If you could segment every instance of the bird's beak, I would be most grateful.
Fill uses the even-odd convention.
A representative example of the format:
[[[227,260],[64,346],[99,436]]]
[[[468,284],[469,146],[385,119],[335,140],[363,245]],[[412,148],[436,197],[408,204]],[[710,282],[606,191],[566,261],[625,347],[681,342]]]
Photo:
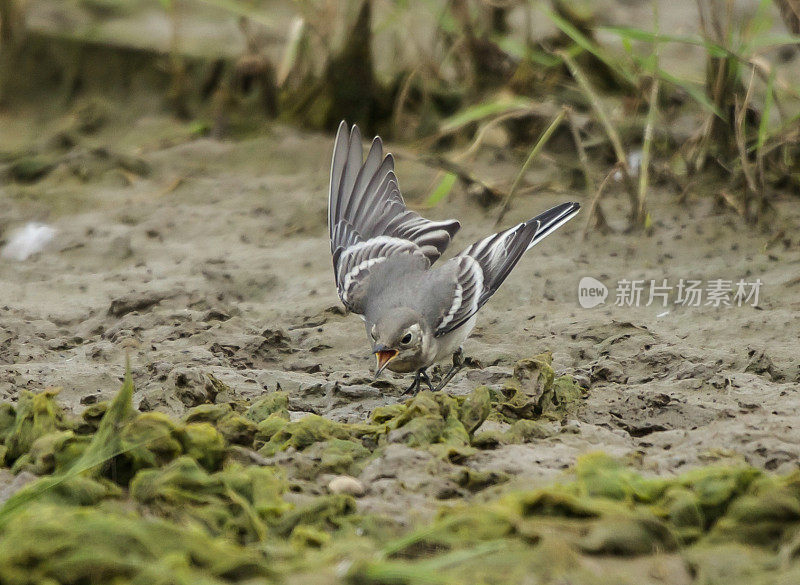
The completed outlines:
[[[391,361],[399,355],[399,350],[395,349],[389,349],[384,346],[378,346],[374,352],[376,359],[376,370],[375,377],[377,378]]]

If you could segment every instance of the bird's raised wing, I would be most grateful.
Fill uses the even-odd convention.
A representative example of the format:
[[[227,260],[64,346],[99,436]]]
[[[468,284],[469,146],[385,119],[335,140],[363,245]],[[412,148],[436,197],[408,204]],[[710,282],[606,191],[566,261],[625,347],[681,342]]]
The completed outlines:
[[[579,203],[565,203],[552,208],[536,217],[476,242],[450,261],[455,266],[456,280],[452,305],[439,322],[435,332],[436,336],[441,336],[457,328],[470,319],[496,291],[503,282],[524,253],[577,214],[580,208]]]
[[[431,221],[406,208],[394,170],[394,161],[391,154],[383,155],[382,141],[376,136],[364,161],[361,136],[356,125],[348,132],[347,124],[343,120],[338,129],[332,159],[329,192],[328,223],[336,282],[342,302],[350,309],[355,310],[350,302],[357,289],[369,278],[371,268],[395,254],[412,254],[424,257],[429,266],[440,257],[460,227],[458,220]]]

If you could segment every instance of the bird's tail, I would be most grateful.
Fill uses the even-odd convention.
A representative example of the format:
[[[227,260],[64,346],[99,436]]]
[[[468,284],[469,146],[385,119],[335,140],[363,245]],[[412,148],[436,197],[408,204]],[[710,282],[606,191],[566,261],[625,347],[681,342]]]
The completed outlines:
[[[449,262],[457,266],[457,298],[447,315],[437,330],[437,335],[442,335],[458,327],[476,313],[501,285],[525,252],[576,215],[581,207],[578,203],[570,202],[558,205],[527,221],[477,241]]]
[[[565,223],[574,217],[580,211],[580,205],[575,202],[568,202],[556,206],[529,220],[526,224],[538,222],[539,226],[526,249],[530,249]]]

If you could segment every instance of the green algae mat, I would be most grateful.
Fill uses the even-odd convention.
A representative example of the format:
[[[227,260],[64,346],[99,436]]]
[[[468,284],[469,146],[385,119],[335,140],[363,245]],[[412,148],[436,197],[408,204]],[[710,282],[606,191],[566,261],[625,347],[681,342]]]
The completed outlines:
[[[481,386],[465,398],[424,392],[402,404],[376,409],[368,423],[344,424],[313,415],[290,420],[287,395],[277,391],[252,404],[210,404],[197,407],[179,421],[157,412],[139,413],[132,408],[133,385],[129,375],[113,402],[91,405],[76,419],[59,407],[56,391],[23,392],[16,404],[0,404],[0,461],[12,472],[34,479],[10,496],[0,510],[0,584],[170,584],[343,583],[367,585],[433,584],[748,583],[800,584],[800,472],[779,478],[750,467],[707,467],[669,478],[646,477],[600,453],[584,455],[560,484],[531,491],[505,491],[497,484],[488,496],[481,490],[503,480],[470,469],[470,456],[503,443],[534,441],[547,414],[563,415],[582,391],[569,377],[554,378],[548,354],[518,363],[514,380],[500,393]],[[353,496],[313,488],[311,480],[322,474],[357,474],[393,442],[424,451],[459,468],[459,482],[476,495],[451,499],[433,519],[410,526],[399,520],[362,512]],[[503,432],[480,431],[486,418],[513,423]]]

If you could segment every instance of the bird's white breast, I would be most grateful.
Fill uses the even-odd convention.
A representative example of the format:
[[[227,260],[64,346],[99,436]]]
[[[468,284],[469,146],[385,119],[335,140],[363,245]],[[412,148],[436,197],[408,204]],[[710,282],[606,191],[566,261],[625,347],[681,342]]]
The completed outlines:
[[[477,315],[474,315],[460,327],[453,331],[437,339],[437,343],[436,352],[432,362],[449,359],[452,355],[464,342],[469,336],[476,323]]]

